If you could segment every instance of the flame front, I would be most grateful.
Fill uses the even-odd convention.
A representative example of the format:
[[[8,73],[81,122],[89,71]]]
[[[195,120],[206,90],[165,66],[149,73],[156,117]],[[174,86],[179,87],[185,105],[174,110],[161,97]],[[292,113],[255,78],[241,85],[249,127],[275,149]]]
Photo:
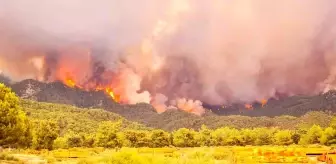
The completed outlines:
[[[105,91],[115,102],[120,102],[120,96],[116,95],[113,91],[114,90],[110,88],[106,88]]]
[[[120,96],[116,95],[111,87],[101,86],[103,85],[98,85],[93,88],[89,87],[91,85],[88,85],[88,87],[84,87],[81,85],[75,82],[75,80],[68,74],[70,73],[66,73],[65,79],[63,80],[62,80],[64,84],[71,88],[77,88],[84,89],[88,91],[103,91],[108,95],[116,102],[120,102]]]
[[[76,84],[74,80],[69,74],[69,73],[64,74],[66,75],[64,80],[63,81],[67,86],[72,88],[76,87]]]
[[[75,82],[71,79],[67,79],[65,82],[66,85],[72,88],[74,88],[76,86]]]

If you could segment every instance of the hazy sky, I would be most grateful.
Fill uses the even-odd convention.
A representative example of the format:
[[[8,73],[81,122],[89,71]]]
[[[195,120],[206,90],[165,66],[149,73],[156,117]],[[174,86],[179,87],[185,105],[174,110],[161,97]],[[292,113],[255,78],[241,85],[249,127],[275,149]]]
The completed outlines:
[[[336,1],[331,0],[171,0],[50,0],[2,0],[0,4],[0,69],[18,79],[37,76],[41,70],[39,62],[41,56],[52,56],[51,50],[57,50],[58,64],[51,67],[55,73],[66,67],[80,78],[86,78],[85,74],[92,74],[92,61],[103,61],[106,68],[113,70],[128,68],[126,72],[136,75],[135,81],[130,82],[119,82],[133,86],[131,91],[140,89],[148,91],[152,97],[159,93],[165,95],[170,99],[181,97],[196,99],[213,104],[219,104],[242,101],[247,102],[276,96],[277,92],[289,95],[296,94],[310,94],[322,91],[327,87],[332,88],[335,82],[336,64],[335,43]],[[73,49],[68,47],[88,47],[88,51],[78,48]],[[103,50],[92,53],[92,47]],[[120,64],[121,59],[126,64]]]

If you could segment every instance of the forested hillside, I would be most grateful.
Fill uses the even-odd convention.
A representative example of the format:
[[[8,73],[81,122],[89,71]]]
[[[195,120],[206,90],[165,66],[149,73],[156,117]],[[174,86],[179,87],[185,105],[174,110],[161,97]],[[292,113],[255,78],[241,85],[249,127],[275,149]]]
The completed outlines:
[[[145,119],[143,118],[150,119],[156,117],[162,117],[156,113],[154,108],[149,104],[122,105],[115,102],[102,91],[86,91],[79,88],[71,88],[65,85],[60,82],[44,83],[33,80],[24,80],[24,81],[13,83],[10,86],[17,95],[23,98],[34,100],[41,102],[45,102],[65,104],[74,105],[78,107],[91,108],[99,108],[111,111],[119,114],[129,119],[134,119],[137,121]],[[213,106],[204,104],[205,107],[210,109],[206,111],[206,115],[231,115],[254,116],[265,116],[274,117],[283,115],[300,116],[312,111],[329,111],[336,112],[336,91],[330,91],[326,93],[314,95],[299,95],[287,97],[281,97],[277,99],[270,99],[266,104],[262,105],[258,102],[251,104],[254,110],[247,110],[244,103],[240,104],[234,104],[223,106]],[[172,115],[171,111],[169,111],[163,115]],[[2,81],[9,83],[7,79],[3,77]]]
[[[78,108],[73,106],[60,104],[45,103],[41,103],[33,101],[27,100],[21,100],[21,104],[28,117],[34,122],[38,122],[42,120],[47,120],[56,122],[60,128],[60,133],[63,134],[67,133],[71,131],[77,133],[95,133],[98,127],[100,122],[106,121],[110,121],[114,122],[121,121],[122,123],[122,127],[126,129],[150,129],[145,126],[131,121],[129,121],[117,114],[111,113],[113,112],[108,112],[102,109],[92,109]]]
[[[185,128],[200,129],[203,124],[212,129],[223,127],[244,128],[269,127],[277,127],[283,129],[293,129],[305,127],[309,127],[315,124],[324,127],[328,126],[333,116],[333,113],[323,112],[311,112],[299,117],[288,116],[268,117],[254,117],[234,115],[230,116],[220,116],[209,113],[202,117],[179,111],[171,111],[160,114],[146,114],[145,109],[125,109],[129,113],[127,119],[118,114],[101,109],[96,108],[80,108],[70,105],[46,103],[22,99],[21,102],[23,109],[32,120],[53,120],[59,123],[60,127],[65,131],[71,130],[77,132],[93,132],[101,121],[115,121],[122,120],[124,126],[135,129],[157,128],[169,131],[176,130],[180,128]],[[144,112],[136,111],[137,110],[144,110]],[[140,116],[137,116],[140,112]]]
[[[209,110],[201,117],[181,111],[171,110],[158,115],[150,104],[122,105],[115,102],[109,97],[102,92],[89,92],[74,88],[70,88],[58,82],[50,83],[42,83],[35,80],[25,80],[18,83],[14,83],[10,86],[16,94],[22,98],[22,104],[24,108],[30,115],[33,119],[47,118],[51,117],[55,119],[61,118],[65,115],[73,116],[72,119],[68,118],[69,125],[76,124],[79,118],[84,122],[88,119],[75,116],[72,111],[83,111],[88,117],[89,113],[98,113],[103,112],[116,117],[122,117],[127,120],[139,123],[149,127],[158,128],[170,131],[184,127],[198,129],[204,124],[210,128],[216,128],[224,126],[228,126],[236,128],[269,127],[276,127],[288,129],[293,129],[299,126],[308,126],[305,124],[318,124],[322,126],[326,126],[334,114],[333,110],[336,103],[335,92],[331,91],[325,94],[313,96],[296,96],[280,99],[282,100],[271,100],[263,107],[257,104],[253,104],[255,109],[249,111],[245,109],[240,110],[237,105],[228,106],[224,109],[214,110]],[[8,78],[2,77],[2,81],[9,83]],[[216,113],[226,113],[225,115],[219,115]],[[96,118],[90,116],[89,120]],[[285,108],[288,112],[283,112]],[[251,118],[249,115],[256,116]],[[235,115],[226,115],[230,113]],[[274,116],[275,112],[279,114]],[[268,117],[269,114],[274,117]],[[43,103],[49,102],[54,104]],[[92,123],[84,123],[87,125]]]
[[[80,108],[68,105],[35,102],[30,100],[19,99],[11,90],[4,85],[0,83],[0,116],[2,120],[0,123],[0,146],[9,147],[30,147],[36,149],[48,149],[78,147],[104,147],[108,148],[125,147],[163,147],[168,146],[183,147],[245,145],[266,145],[315,144],[323,144],[328,145],[335,144],[336,130],[336,119],[331,113],[319,112],[312,112],[300,117],[286,116],[281,116],[272,118],[266,117],[226,116],[219,116],[209,113],[202,117],[191,114],[178,111],[173,111],[160,114],[157,120],[148,117],[148,121],[140,121],[146,123],[149,127],[128,120],[117,114],[100,109],[91,109]]]

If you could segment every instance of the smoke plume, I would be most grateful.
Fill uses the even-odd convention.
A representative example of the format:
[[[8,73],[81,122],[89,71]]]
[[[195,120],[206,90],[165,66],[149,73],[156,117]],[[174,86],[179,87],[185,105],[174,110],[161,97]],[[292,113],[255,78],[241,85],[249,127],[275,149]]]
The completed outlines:
[[[86,89],[104,89],[120,102],[133,104],[141,102],[152,103],[159,112],[163,112],[171,105],[183,110],[198,114],[204,113],[202,102],[215,105],[265,100],[280,95],[314,94],[336,88],[336,2],[332,0],[279,0],[275,1],[259,0],[248,1],[244,0],[228,0],[224,1],[214,0],[144,0],[140,1],[128,0],[59,0],[55,1],[33,0],[8,0],[0,2],[0,71],[16,80],[28,78],[35,78],[42,81],[53,81],[57,80]]]

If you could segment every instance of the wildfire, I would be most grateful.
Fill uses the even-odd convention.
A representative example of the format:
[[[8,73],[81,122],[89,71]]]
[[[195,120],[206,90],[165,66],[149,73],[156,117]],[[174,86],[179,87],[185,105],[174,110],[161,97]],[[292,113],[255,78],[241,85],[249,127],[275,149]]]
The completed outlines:
[[[66,73],[65,75],[65,79],[63,80],[63,84],[64,83],[69,87],[73,88],[76,87],[76,83],[72,77],[69,73]]]
[[[84,89],[90,91],[90,90],[93,91],[91,90],[98,91],[103,91],[108,95],[116,102],[120,102],[120,96],[116,95],[113,90],[112,88],[108,87],[106,87],[99,85],[94,88],[85,88],[75,82],[71,76],[70,77],[68,73],[66,77],[63,81],[63,83],[69,87],[73,88],[78,87],[76,88]]]
[[[245,104],[245,108],[248,110],[252,110],[253,109],[253,105],[249,104]]]
[[[74,88],[76,86],[75,82],[71,79],[67,79],[65,82],[66,85],[72,88]]]
[[[112,96],[112,99],[116,102],[120,102],[120,96],[116,95],[115,94],[111,88],[106,88],[105,91],[111,98]]]
[[[263,108],[267,103],[268,102],[267,99],[262,99],[260,102]]]

